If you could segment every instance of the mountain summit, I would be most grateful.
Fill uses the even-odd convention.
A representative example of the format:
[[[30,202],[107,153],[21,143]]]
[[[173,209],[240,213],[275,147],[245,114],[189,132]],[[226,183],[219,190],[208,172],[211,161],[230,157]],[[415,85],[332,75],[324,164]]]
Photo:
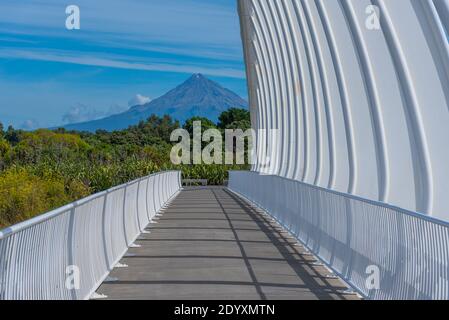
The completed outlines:
[[[248,103],[236,94],[213,81],[200,74],[194,74],[182,84],[160,97],[146,104],[132,107],[127,111],[123,113],[114,115],[106,118],[88,122],[75,124],[71,124],[64,126],[68,130],[91,131],[95,131],[99,129],[110,131],[123,129],[136,124],[140,121],[146,119],[153,114],[160,116],[166,115],[170,115],[173,119],[178,120],[182,123],[186,120],[194,116],[206,117],[211,120],[216,121],[221,113],[233,107],[240,108],[247,108]]]

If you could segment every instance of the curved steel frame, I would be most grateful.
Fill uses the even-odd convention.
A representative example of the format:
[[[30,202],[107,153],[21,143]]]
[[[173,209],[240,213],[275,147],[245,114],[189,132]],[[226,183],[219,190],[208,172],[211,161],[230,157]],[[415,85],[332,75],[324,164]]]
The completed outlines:
[[[309,184],[389,204],[449,221],[449,149],[447,145],[449,137],[449,55],[448,33],[449,0],[239,0],[239,6],[253,124],[254,129],[278,129],[280,139],[271,150],[269,167],[258,162],[252,170],[286,177]],[[258,150],[266,150],[272,136],[260,134],[256,143]]]

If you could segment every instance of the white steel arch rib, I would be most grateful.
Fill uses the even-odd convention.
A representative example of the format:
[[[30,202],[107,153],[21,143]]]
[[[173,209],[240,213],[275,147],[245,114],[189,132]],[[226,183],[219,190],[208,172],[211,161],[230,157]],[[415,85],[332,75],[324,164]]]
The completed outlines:
[[[279,141],[269,148],[272,139],[268,130],[257,136],[257,151],[268,147],[272,161],[268,163],[256,163],[252,170],[282,176],[309,184],[381,202],[449,221],[449,48],[448,39],[449,17],[449,0],[239,0],[239,4],[253,125],[255,129],[279,129]],[[374,26],[377,17],[380,28]]]

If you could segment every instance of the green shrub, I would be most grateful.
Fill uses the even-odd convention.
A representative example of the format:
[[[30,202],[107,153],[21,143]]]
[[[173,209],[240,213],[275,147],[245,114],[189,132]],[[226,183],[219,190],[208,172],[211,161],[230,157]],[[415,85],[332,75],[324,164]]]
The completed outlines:
[[[171,142],[170,135],[173,130],[179,128],[179,124],[168,117],[160,118],[152,115],[146,122],[142,122],[125,130],[112,132],[100,131],[94,134],[85,132],[68,132],[62,129],[54,130],[39,130],[32,132],[26,132],[9,127],[0,139],[0,228],[25,220],[87,196],[153,173],[165,170],[181,170],[185,179],[207,179],[210,185],[222,185],[228,178],[228,170],[247,170],[249,166],[203,165],[188,165],[174,166],[170,161]],[[249,124],[249,112],[232,108],[219,119],[222,129],[242,126],[244,130]],[[191,131],[193,120],[203,120],[203,129],[217,127],[214,123],[206,119],[193,118],[186,122],[185,127]]]
[[[4,227],[33,217],[37,215],[59,207],[78,199],[86,196],[91,192],[84,185],[76,181],[72,181],[67,187],[62,179],[52,178],[47,179],[36,176],[29,172],[24,168],[13,167],[0,174],[0,227]]]
[[[209,185],[223,185],[224,181],[228,180],[229,176],[228,172],[234,170],[249,170],[248,166],[244,165],[209,165],[203,164],[201,165],[183,165],[178,167],[182,172],[183,179],[207,179]]]
[[[8,142],[4,139],[0,137],[0,171],[4,169],[6,166],[7,158],[9,155],[11,148]]]

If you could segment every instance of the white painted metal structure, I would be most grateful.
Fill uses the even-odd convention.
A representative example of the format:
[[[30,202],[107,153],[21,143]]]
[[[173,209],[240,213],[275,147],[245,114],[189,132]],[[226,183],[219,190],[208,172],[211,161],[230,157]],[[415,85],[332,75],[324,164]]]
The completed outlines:
[[[354,196],[329,190],[278,176],[260,174],[253,172],[230,172],[230,190],[245,198],[268,213],[301,242],[326,265],[364,297],[372,299],[449,299],[449,223],[395,207]]]
[[[448,40],[449,16],[449,0],[240,0],[239,4],[253,124],[255,129],[279,129],[279,138],[271,147],[269,167],[257,162],[254,171],[278,175],[312,185],[384,203],[444,220],[449,221],[449,52]],[[258,151],[269,147],[271,136],[263,134],[258,136],[257,145]]]
[[[155,216],[181,189],[181,172],[164,172],[146,177],[92,196],[0,232],[0,299],[23,300],[61,300],[88,299],[105,279],[118,262]]]

